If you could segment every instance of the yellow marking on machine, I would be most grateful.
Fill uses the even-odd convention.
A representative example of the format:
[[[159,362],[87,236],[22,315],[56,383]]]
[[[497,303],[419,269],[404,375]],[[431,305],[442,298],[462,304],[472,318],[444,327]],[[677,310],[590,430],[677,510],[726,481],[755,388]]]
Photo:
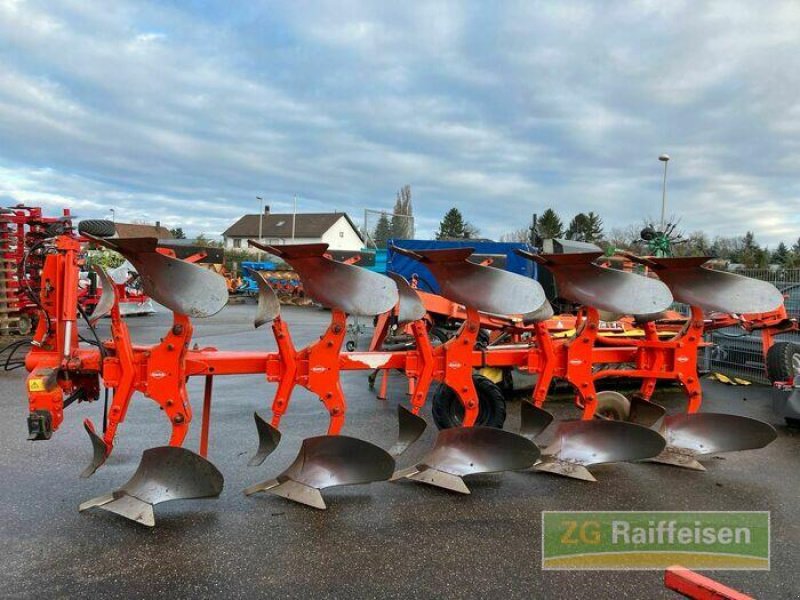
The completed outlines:
[[[485,377],[494,383],[497,384],[501,383],[503,379],[503,370],[499,368],[493,367],[482,367],[477,373]]]
[[[40,377],[38,378],[32,378],[28,380],[28,391],[33,392],[41,392],[46,391],[46,385],[44,379]]]

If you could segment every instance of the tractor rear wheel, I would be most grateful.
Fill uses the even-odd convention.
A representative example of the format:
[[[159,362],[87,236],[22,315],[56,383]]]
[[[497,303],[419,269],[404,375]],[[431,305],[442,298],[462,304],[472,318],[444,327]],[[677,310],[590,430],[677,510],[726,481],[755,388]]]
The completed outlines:
[[[767,352],[766,361],[766,365],[768,377],[771,383],[782,381],[788,381],[792,380],[797,372],[800,372],[800,344],[792,342],[775,342]]]
[[[506,408],[504,396],[500,388],[486,377],[475,374],[472,379],[479,399],[479,413],[475,425],[492,427],[502,429],[506,416]],[[463,425],[464,408],[456,393],[448,385],[440,384],[434,395],[432,405],[432,414],[434,421],[439,429],[446,429]]]

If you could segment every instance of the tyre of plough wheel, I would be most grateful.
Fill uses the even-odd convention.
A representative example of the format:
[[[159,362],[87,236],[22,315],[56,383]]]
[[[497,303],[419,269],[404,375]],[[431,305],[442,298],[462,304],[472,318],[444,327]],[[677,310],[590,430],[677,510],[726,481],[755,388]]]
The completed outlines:
[[[433,348],[443,344],[449,340],[450,336],[446,330],[438,326],[435,326],[430,329],[428,334]]]
[[[56,237],[65,234],[69,228],[67,223],[61,222],[50,224],[46,229],[45,233],[47,237]]]
[[[34,328],[34,322],[30,316],[26,315],[21,315],[18,320],[17,324],[17,328],[19,335],[23,336],[27,336],[31,334]]]
[[[89,220],[82,220],[77,227],[80,234],[86,234],[101,238],[105,238],[114,236],[116,232],[116,228],[113,222],[106,220],[91,219]]]
[[[796,371],[800,371],[800,344],[789,342],[775,342],[767,352],[766,361],[766,366],[768,377],[771,383],[782,382],[792,379],[797,374]]]
[[[506,418],[506,409],[505,400],[502,390],[488,378],[480,375],[473,375],[473,381],[479,400],[479,413],[475,425],[492,427],[502,429]],[[457,395],[449,386],[441,384],[434,394],[432,405],[432,415],[438,429],[446,429],[461,426],[464,415],[464,409]]]

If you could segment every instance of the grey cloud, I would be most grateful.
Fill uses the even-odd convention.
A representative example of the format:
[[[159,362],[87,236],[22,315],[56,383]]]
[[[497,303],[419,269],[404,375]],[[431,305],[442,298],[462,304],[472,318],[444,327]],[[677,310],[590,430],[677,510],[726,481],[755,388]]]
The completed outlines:
[[[236,8],[210,3],[198,14],[165,5],[11,2],[0,5],[0,175],[0,194],[26,200],[76,205],[91,217],[115,207],[119,218],[147,218],[180,225],[192,233],[217,234],[242,213],[255,208],[255,195],[267,197],[276,209],[288,208],[295,193],[303,210],[345,209],[358,218],[363,208],[390,208],[395,190],[407,182],[413,187],[420,234],[431,234],[445,209],[457,204],[484,235],[497,237],[552,205],[566,218],[578,211],[601,212],[608,227],[630,223],[657,212],[660,199],[660,152],[670,152],[670,212],[681,216],[684,229],[731,235],[754,229],[763,243],[796,237],[800,223],[800,187],[795,179],[800,158],[800,75],[795,67],[800,10],[791,2],[771,4],[769,11],[749,3],[473,3],[256,3]]]

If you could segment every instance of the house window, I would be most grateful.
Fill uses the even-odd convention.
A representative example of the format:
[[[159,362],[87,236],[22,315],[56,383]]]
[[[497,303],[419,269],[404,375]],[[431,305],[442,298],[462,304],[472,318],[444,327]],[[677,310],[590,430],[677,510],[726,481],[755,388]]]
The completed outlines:
[[[239,238],[235,238],[233,241],[233,247],[236,248],[241,248],[241,239]]]
[[[340,238],[343,238],[344,237],[344,233],[345,232],[341,231],[339,233]]]

